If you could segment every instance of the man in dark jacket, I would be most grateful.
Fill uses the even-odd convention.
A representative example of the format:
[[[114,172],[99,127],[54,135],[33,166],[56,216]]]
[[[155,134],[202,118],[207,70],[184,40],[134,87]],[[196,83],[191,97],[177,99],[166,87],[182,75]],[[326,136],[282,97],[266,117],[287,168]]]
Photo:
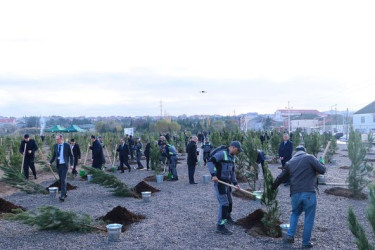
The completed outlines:
[[[197,144],[198,138],[197,136],[193,136],[190,142],[187,146],[186,150],[187,154],[187,163],[188,167],[189,183],[192,184],[198,184],[194,181],[194,177],[195,169],[198,159],[197,158]]]
[[[30,139],[29,134],[25,134],[24,136],[24,140],[22,140],[19,148],[19,152],[24,155],[23,173],[24,173],[25,178],[28,179],[29,177],[29,166],[34,176],[34,179],[37,179],[35,167],[34,163],[35,157],[35,153],[38,149],[38,147],[35,141],[36,140]]]
[[[210,143],[208,137],[207,139],[206,137],[205,142],[201,147],[203,150],[203,154],[204,166],[206,166],[206,164],[209,159],[212,148],[213,150],[213,145]]]
[[[56,141],[56,143],[54,146],[54,151],[51,160],[49,161],[49,165],[51,165],[56,159],[56,166],[58,171],[59,179],[61,186],[61,192],[60,201],[64,201],[67,196],[66,193],[66,178],[69,167],[73,165],[73,154],[70,146],[68,143],[64,143],[63,136],[60,134],[55,137]]]
[[[305,212],[304,228],[302,238],[302,248],[309,248],[313,246],[311,242],[310,243],[312,229],[313,229],[317,203],[315,191],[317,184],[317,173],[324,174],[326,170],[324,164],[318,161],[313,155],[307,154],[305,148],[299,145],[296,149],[296,153],[290,161],[286,165],[281,174],[277,177],[272,186],[275,190],[285,179],[290,178],[290,191],[292,207],[292,213],[290,219],[290,227],[288,230],[288,236],[286,240],[287,243],[294,243],[294,236],[296,232],[298,220],[301,213]]]
[[[147,143],[145,147],[144,154],[146,158],[147,172],[149,169],[150,155],[151,145],[149,141],[147,141]]]
[[[279,150],[279,155],[282,165],[281,169],[284,169],[285,165],[285,163],[291,159],[292,157],[293,149],[293,145],[291,141],[289,139],[289,135],[286,133],[284,133],[283,138],[283,142],[280,143]],[[290,182],[289,179],[286,179],[285,181],[285,185],[289,185]]]
[[[79,145],[76,142],[75,144],[75,139],[71,139],[70,144],[71,144],[71,148],[74,158],[74,163],[73,167],[72,174],[76,176],[78,173],[76,169],[77,165],[78,165],[78,161],[81,157],[81,153]]]
[[[131,170],[131,168],[128,162],[129,158],[129,150],[128,146],[125,142],[125,139],[121,139],[120,142],[120,144],[116,150],[119,154],[120,165],[121,173],[124,173],[124,163],[128,168],[129,173]]]
[[[131,134],[128,139],[129,152],[131,157],[131,160],[134,160],[134,142],[133,137]]]
[[[92,167],[94,168],[101,169],[104,160],[103,157],[103,150],[102,146],[99,141],[98,141],[94,135],[91,135],[92,146],[90,146],[90,148],[92,151]]]

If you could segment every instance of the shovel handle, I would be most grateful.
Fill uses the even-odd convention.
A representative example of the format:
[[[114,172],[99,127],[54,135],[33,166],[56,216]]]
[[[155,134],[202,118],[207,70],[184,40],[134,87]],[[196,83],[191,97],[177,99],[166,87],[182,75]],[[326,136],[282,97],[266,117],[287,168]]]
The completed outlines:
[[[227,186],[237,189],[238,188],[237,187],[231,184],[224,182],[220,180],[218,180],[218,182]],[[250,195],[254,196],[256,195],[246,190],[239,188],[241,189],[238,189],[240,191]]]

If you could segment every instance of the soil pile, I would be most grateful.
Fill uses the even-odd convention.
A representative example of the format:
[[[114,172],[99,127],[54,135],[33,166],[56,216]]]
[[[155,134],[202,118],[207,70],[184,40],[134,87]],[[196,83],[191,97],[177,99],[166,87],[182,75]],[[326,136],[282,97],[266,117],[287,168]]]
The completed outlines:
[[[145,219],[145,216],[137,214],[135,214],[126,209],[125,207],[117,206],[109,212],[104,216],[99,218],[98,219],[102,220],[108,223],[115,223],[122,224],[122,232],[124,232],[129,225],[133,223],[138,222],[143,219]]]
[[[367,197],[366,195],[362,193],[358,196],[355,196],[349,189],[340,187],[332,187],[334,188],[326,189],[324,192],[327,194],[338,196],[340,196],[348,198],[358,199],[362,200],[367,199]]]
[[[141,195],[142,192],[151,191],[149,192],[153,193],[161,191],[157,189],[148,184],[144,181],[139,182],[134,188],[134,191],[140,195]]]
[[[48,192],[48,188],[51,187],[57,187],[59,192],[60,190],[61,192],[61,186],[60,181],[56,181],[56,182],[52,184],[48,187],[46,189]],[[67,183],[67,191],[72,190],[78,189],[77,188],[77,186],[74,186],[69,183]]]
[[[265,214],[265,212],[261,209],[257,209],[252,213],[247,216],[236,221],[236,225],[237,224],[245,228],[247,233],[255,237],[260,236],[269,236],[268,233],[269,230],[265,227],[262,221],[261,221]],[[281,229],[278,225],[276,229],[278,233],[277,237],[281,237]]]
[[[1,198],[0,199],[0,218],[2,213],[11,213],[12,211],[12,209],[23,209],[21,210],[26,211],[26,209],[21,206],[16,205],[12,203]]]
[[[144,181],[155,182],[156,182],[156,175],[152,175],[154,176],[149,176],[144,178]],[[165,176],[163,177],[163,181],[165,181],[169,178],[166,176]]]
[[[350,167],[348,166],[341,166],[338,168],[343,169],[350,169]]]
[[[238,190],[236,190],[232,192],[232,195],[239,198],[246,200],[255,200],[255,197],[251,195]],[[252,191],[249,189],[247,189],[247,191]]]

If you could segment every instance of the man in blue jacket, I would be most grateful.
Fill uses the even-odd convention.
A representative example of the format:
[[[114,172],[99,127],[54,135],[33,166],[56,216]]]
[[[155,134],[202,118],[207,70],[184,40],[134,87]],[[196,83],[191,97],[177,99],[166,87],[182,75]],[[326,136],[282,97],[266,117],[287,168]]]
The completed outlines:
[[[238,141],[232,141],[229,147],[222,148],[213,151],[210,159],[207,164],[208,169],[211,174],[214,185],[215,192],[219,203],[219,208],[216,232],[226,235],[230,235],[233,233],[224,226],[228,222],[233,222],[230,214],[232,210],[232,205],[231,188],[217,181],[220,180],[227,183],[231,183],[237,187],[237,189],[240,189],[236,179],[234,161],[234,156],[242,152],[241,143]]]
[[[326,170],[323,162],[319,162],[313,155],[307,154],[305,148],[301,146],[296,147],[296,152],[292,159],[287,163],[281,174],[277,177],[272,186],[275,190],[285,179],[290,178],[290,192],[292,207],[292,213],[290,219],[290,227],[288,230],[288,236],[286,240],[287,243],[294,243],[294,236],[296,232],[298,220],[301,213],[305,212],[304,228],[302,238],[302,248],[310,248],[314,245],[310,242],[315,216],[317,203],[315,190],[317,186],[317,173],[324,174]]]

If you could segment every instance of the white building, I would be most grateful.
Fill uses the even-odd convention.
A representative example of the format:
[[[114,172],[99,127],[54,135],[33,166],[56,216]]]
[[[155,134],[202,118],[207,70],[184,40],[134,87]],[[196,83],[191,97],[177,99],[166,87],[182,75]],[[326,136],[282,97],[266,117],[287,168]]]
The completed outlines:
[[[367,134],[370,132],[374,132],[375,130],[375,101],[373,101],[373,102],[364,107],[353,114],[353,129],[358,132]]]

